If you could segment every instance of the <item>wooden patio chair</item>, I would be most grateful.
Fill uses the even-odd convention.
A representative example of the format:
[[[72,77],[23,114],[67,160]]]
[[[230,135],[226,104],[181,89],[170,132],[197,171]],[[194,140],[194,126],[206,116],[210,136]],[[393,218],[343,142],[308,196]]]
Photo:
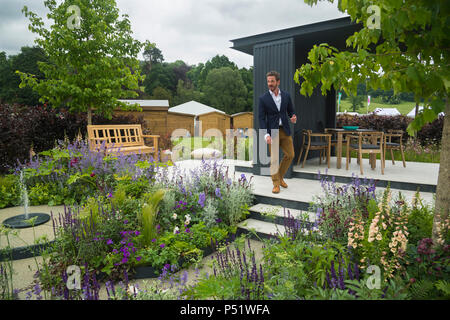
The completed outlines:
[[[312,133],[312,130],[303,129],[302,131],[303,141],[299,156],[297,161],[297,165],[299,164],[304,149],[306,149],[304,159],[302,164],[302,168],[303,168],[310,150],[320,150],[319,165],[321,165],[322,159],[322,152],[326,152],[327,156],[327,160],[328,168],[330,168],[331,134],[317,133]]]
[[[337,152],[338,139],[337,138],[337,133],[333,131],[331,131],[329,130],[334,128],[325,128],[324,131],[327,134],[331,134],[331,143],[330,141],[331,147],[336,147],[335,152]],[[344,133],[342,141],[342,148],[346,147],[346,136]]]
[[[363,174],[362,153],[368,153],[369,155],[376,154],[380,153],[381,167],[381,171],[384,176],[385,159],[384,156],[384,132],[356,132],[355,134],[347,135],[346,165],[346,170],[348,170],[348,166],[350,161],[351,152],[357,150],[360,169],[361,174]],[[375,165],[370,157],[370,163],[373,169]],[[377,162],[376,161],[376,157],[374,157],[373,161]]]
[[[389,130],[387,131],[389,132],[384,134],[384,156],[386,156],[386,150],[390,150],[392,162],[395,165],[393,150],[398,150],[400,151],[403,163],[403,166],[406,167],[405,159],[404,154],[404,147],[402,143],[402,138],[404,133],[403,130]],[[398,138],[398,143],[397,141]]]

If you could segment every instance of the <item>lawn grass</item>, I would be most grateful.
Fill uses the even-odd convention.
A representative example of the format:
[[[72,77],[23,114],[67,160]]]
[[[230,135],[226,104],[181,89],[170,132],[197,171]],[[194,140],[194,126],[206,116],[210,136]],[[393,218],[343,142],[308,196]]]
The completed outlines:
[[[389,104],[381,102],[381,98],[375,98],[371,100],[369,108],[369,112],[373,112],[377,108],[396,108],[403,115],[407,115],[415,106],[415,102],[411,102],[403,101],[399,104]],[[341,112],[347,111],[348,112],[354,112],[349,100],[345,99],[341,100],[339,110]],[[356,111],[361,114],[367,114],[367,99],[364,103],[364,107],[357,110]]]
[[[226,141],[223,137],[222,144],[213,137],[212,138],[196,137],[184,137],[172,142],[180,154],[181,159],[190,159],[191,157],[189,153],[194,150],[198,148],[210,148],[215,149],[221,151],[223,155],[226,155],[227,150]],[[250,150],[252,150],[253,144],[253,138],[239,138],[239,145],[244,144],[245,148],[245,160],[247,161],[251,160],[250,155]],[[237,159],[237,152],[238,148],[235,143],[234,150],[234,159]]]
[[[408,150],[404,150],[405,162],[415,162],[436,163],[440,163],[440,152],[434,151],[427,153],[418,153]],[[399,150],[393,150],[394,157],[394,161],[402,161],[401,154]],[[390,151],[387,151],[385,159],[391,161],[392,159]],[[344,147],[342,153],[342,159],[346,158],[346,152]],[[351,157],[356,159],[357,155],[356,151],[353,151]],[[362,158],[368,159],[370,154],[364,154],[363,152]],[[380,154],[375,155],[379,161],[380,158]]]

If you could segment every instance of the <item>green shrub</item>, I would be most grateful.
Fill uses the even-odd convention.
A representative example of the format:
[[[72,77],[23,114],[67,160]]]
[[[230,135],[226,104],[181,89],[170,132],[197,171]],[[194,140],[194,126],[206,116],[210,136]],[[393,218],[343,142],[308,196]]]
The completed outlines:
[[[0,176],[0,208],[19,205],[21,202],[21,193],[20,189],[18,185],[18,180],[17,176],[13,175],[6,175],[4,176]]]
[[[433,220],[434,210],[432,206],[426,205],[420,197],[420,193],[417,191],[413,199],[411,212],[408,216],[408,221],[407,226],[409,234],[408,238],[408,242],[412,244],[417,245],[420,240],[426,238],[431,238],[432,234]]]

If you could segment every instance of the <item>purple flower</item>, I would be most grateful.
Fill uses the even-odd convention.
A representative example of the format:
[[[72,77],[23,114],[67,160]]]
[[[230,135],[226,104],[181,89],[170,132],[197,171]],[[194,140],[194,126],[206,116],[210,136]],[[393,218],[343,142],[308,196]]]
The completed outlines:
[[[170,264],[165,264],[164,267],[165,270],[169,270],[170,268]]]
[[[122,263],[127,263],[128,261],[128,259],[127,258],[123,258],[121,262]]]
[[[126,224],[128,224],[128,220],[126,218],[123,223]]]
[[[118,250],[117,249],[113,249],[112,253],[113,252],[114,253],[118,253]]]
[[[165,244],[163,243],[159,245],[161,246],[159,247],[164,248],[165,246]]]
[[[137,236],[141,233],[139,231],[135,231],[135,235]]]
[[[114,197],[113,196],[111,192],[110,192],[107,197],[110,198]]]
[[[218,223],[222,222],[222,219],[218,218],[217,220],[216,218],[216,223]]]
[[[112,239],[108,239],[106,243],[109,245],[113,244],[113,243]]]
[[[142,259],[139,255],[137,258],[136,256],[136,260],[139,261]]]
[[[155,242],[156,242],[156,239],[154,238],[150,241]]]
[[[215,191],[215,195],[221,199],[222,199],[222,197],[221,192],[219,187],[217,187]]]
[[[186,233],[190,233],[191,232],[189,228],[186,228],[185,231]]]
[[[204,192],[203,192],[199,194],[199,198],[198,203],[203,208],[205,204],[206,196]]]

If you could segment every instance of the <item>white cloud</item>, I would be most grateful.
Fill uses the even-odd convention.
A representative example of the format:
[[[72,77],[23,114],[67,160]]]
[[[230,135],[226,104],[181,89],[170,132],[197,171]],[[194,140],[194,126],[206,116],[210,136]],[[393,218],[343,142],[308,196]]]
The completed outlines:
[[[229,40],[336,18],[344,16],[337,10],[336,5],[325,2],[319,2],[317,6],[310,7],[301,0],[282,0],[278,2],[263,0],[172,0],[165,1],[146,0],[116,0],[121,14],[128,13],[135,39],[142,41],[149,40],[156,43],[161,50],[166,61],[170,62],[180,59],[189,64],[203,63],[217,54],[225,54],[240,67],[250,67],[253,63],[253,57],[244,53],[231,49],[232,44]],[[42,0],[0,0],[1,13],[0,14],[0,50],[12,54],[19,52],[21,46],[32,45],[35,35],[28,30],[28,21],[20,11],[25,4],[33,11],[43,16],[46,11]]]

